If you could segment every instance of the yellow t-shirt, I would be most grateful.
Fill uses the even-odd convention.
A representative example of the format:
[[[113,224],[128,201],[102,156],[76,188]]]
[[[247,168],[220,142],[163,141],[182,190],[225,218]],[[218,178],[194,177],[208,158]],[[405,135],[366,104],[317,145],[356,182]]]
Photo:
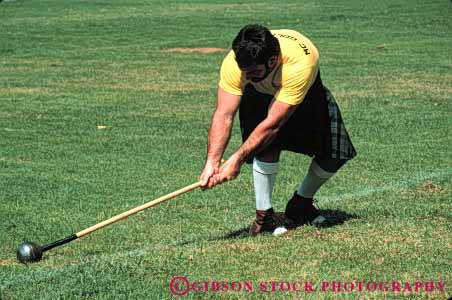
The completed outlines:
[[[319,54],[316,48],[311,41],[301,34],[293,30],[271,30],[271,33],[278,39],[280,46],[280,53],[277,64],[273,70],[261,82],[253,82],[245,79],[236,61],[234,52],[231,50],[225,58],[221,67],[221,76],[219,86],[228,93],[236,95],[242,95],[244,88],[247,84],[252,84],[257,91],[265,94],[274,95],[275,100],[292,105],[296,105],[302,102],[308,91],[315,79],[318,71]]]

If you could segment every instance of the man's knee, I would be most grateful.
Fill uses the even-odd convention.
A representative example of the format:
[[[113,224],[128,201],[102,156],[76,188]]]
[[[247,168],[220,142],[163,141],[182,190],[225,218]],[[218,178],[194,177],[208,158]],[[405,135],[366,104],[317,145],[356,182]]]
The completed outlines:
[[[316,157],[315,160],[316,163],[324,170],[328,172],[333,173],[337,172],[348,160],[346,159],[339,159],[323,158],[321,159]]]
[[[270,148],[264,149],[263,151],[259,152],[256,156],[257,159],[261,161],[271,163],[280,161],[279,160],[279,158],[281,150],[277,148],[272,147]]]

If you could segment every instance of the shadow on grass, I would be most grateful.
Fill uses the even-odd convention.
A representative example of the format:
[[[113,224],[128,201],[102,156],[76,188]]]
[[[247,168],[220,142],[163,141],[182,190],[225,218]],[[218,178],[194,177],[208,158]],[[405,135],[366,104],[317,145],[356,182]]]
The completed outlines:
[[[320,209],[319,211],[322,216],[326,219],[319,228],[327,228],[336,226],[341,225],[347,221],[351,219],[357,219],[360,217],[357,215],[348,213],[344,211],[338,209],[334,210],[330,209]],[[248,232],[250,227],[245,227],[240,229],[230,232],[223,236],[218,239],[231,239],[244,238],[249,236]],[[283,212],[276,212],[277,216],[282,219],[283,217]],[[300,226],[290,227],[291,230],[307,225],[298,225]]]

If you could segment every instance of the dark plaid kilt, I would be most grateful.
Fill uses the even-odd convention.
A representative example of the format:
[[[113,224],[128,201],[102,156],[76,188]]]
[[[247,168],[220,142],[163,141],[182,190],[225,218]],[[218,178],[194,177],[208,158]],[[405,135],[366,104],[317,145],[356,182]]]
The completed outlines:
[[[348,160],[356,156],[356,152],[343,122],[339,108],[333,96],[327,88],[323,86],[319,73],[314,83],[309,90],[304,100],[297,108],[291,117],[283,126],[277,137],[269,147],[276,147],[280,149],[300,153],[319,158]],[[250,83],[245,88],[241,101],[239,109],[239,117],[242,136],[242,140],[245,141],[258,124],[264,120],[267,115],[268,107],[273,99],[273,95],[263,94],[255,90]],[[252,162],[253,157],[250,157],[247,162]]]

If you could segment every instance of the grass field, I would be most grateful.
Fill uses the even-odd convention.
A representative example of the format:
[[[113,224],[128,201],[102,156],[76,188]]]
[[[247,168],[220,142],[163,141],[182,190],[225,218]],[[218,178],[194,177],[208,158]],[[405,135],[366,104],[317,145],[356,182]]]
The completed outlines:
[[[290,299],[448,299],[452,294],[452,5],[451,1],[390,0],[374,1],[342,0],[306,1],[168,0],[106,1],[2,0],[0,10],[0,299]],[[254,217],[254,200],[250,166],[243,167],[241,177],[207,192],[193,191],[72,243],[45,253],[45,260],[27,267],[15,261],[15,248],[26,239],[43,244],[56,240],[155,198],[197,181],[204,162],[207,132],[215,103],[219,68],[225,53],[176,53],[166,51],[173,48],[214,47],[228,49],[237,31],[246,23],[260,23],[274,29],[291,28],[307,34],[320,50],[323,81],[334,92],[359,155],[318,193],[318,206],[329,215],[344,219],[333,227],[319,229],[303,226],[280,237],[266,235],[253,238],[240,234]],[[322,282],[446,282],[444,293],[436,287],[435,292],[343,292],[321,291]],[[287,152],[283,154],[274,195],[275,210],[283,211],[285,203],[302,180],[310,159]],[[252,282],[253,292],[191,292],[183,297],[172,296],[168,285],[174,276],[186,276],[192,282]],[[262,292],[258,283],[274,281],[311,282],[315,292]],[[240,145],[239,130],[235,125],[228,155]]]

